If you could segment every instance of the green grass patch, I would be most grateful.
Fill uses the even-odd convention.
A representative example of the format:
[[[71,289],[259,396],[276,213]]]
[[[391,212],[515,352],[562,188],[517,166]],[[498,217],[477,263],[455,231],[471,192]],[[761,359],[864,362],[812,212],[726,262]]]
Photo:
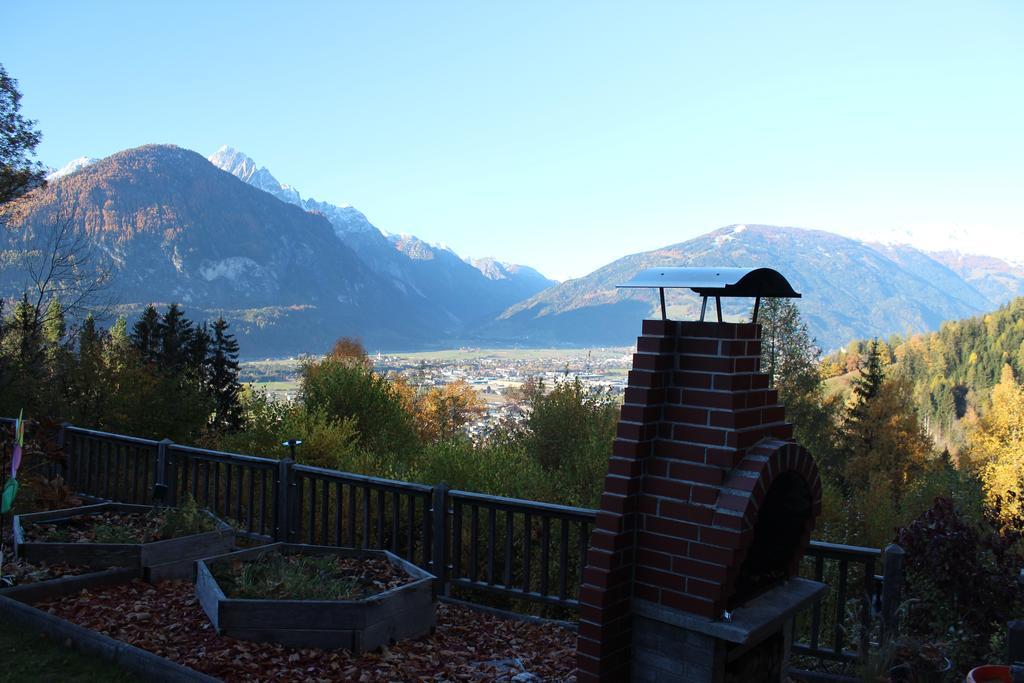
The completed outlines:
[[[831,397],[837,395],[847,395],[852,389],[853,380],[860,374],[856,371],[852,371],[838,376],[826,379],[824,383],[826,397]]]
[[[132,683],[142,680],[118,668],[111,662],[81,653],[52,640],[15,625],[0,623],[0,683],[25,683],[29,681],[43,683]]]
[[[210,568],[225,596],[232,598],[293,600],[358,600],[408,582],[410,577],[398,571],[386,560],[375,558],[344,558],[333,554],[325,555],[289,554],[271,551],[258,560],[221,562]]]

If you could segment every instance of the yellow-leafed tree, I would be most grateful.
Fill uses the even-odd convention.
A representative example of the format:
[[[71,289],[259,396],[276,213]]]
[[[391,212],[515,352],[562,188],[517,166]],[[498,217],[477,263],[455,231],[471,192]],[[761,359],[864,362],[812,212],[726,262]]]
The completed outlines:
[[[1012,368],[1007,364],[1002,369],[1000,381],[992,390],[989,408],[978,422],[971,435],[970,460],[982,477],[989,502],[994,502],[997,497],[1003,500],[1001,511],[1006,519],[1021,514],[1021,489],[1024,482],[1024,388],[1016,381]]]
[[[417,431],[424,442],[432,442],[453,439],[467,426],[482,417],[485,411],[485,405],[478,393],[467,381],[461,379],[439,387],[430,388],[417,397],[415,412]]]
[[[887,378],[880,385],[876,394],[853,409],[854,418],[848,421],[845,440],[848,451],[844,472],[847,483],[853,491],[864,492],[876,485],[878,476],[884,477],[895,502],[899,502],[911,482],[925,471],[932,459],[932,443],[920,425],[912,401],[910,383],[902,378]]]
[[[894,504],[898,504],[910,483],[924,472],[932,458],[932,442],[920,425],[913,401],[911,385],[906,378],[897,376],[887,378],[880,343],[872,341],[859,377],[854,381],[854,396],[844,426],[842,437],[845,459],[843,474],[848,491],[860,494],[872,487],[872,479],[883,475],[888,482]]]

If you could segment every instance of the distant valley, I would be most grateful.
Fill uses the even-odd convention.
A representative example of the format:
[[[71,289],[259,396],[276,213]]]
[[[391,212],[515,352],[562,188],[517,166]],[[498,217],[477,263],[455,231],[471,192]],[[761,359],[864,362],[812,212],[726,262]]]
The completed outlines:
[[[850,339],[936,329],[941,322],[986,312],[1024,292],[1024,269],[996,258],[951,252],[929,253],[907,245],[868,244],[819,230],[749,224],[728,226],[670,246],[623,257],[583,277],[557,284],[528,266],[487,259],[470,260],[413,236],[385,234],[354,207],[307,199],[242,153],[224,146],[208,158],[172,145],[147,145],[97,160],[81,158],[52,176],[49,183],[8,208],[0,264],[0,287],[5,298],[17,297],[26,285],[25,268],[57,221],[67,221],[113,274],[109,292],[119,313],[133,314],[149,303],[181,302],[196,320],[222,314],[231,321],[247,358],[324,352],[337,336],[360,336],[370,350],[410,350],[471,345],[539,347],[631,344],[643,319],[656,313],[654,292],[615,289],[640,269],[662,265],[772,266],[783,272],[804,296],[799,304],[814,336],[825,351],[837,348]],[[695,317],[700,303],[694,295],[673,290],[669,295],[670,316]],[[726,316],[748,316],[750,302],[726,302]]]

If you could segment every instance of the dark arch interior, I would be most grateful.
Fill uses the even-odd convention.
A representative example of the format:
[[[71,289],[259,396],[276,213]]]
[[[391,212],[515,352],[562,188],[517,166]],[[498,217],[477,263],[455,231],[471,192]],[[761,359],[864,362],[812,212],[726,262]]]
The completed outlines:
[[[754,535],[736,579],[733,592],[727,603],[729,610],[739,606],[788,577],[790,564],[799,549],[799,545],[812,514],[812,502],[810,488],[802,476],[795,472],[789,471],[778,476],[771,486],[759,511],[754,528]]]

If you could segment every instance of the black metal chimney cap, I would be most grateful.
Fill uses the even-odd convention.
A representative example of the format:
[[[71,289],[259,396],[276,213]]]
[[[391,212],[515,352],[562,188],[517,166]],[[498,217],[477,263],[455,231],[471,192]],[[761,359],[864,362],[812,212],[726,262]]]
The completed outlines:
[[[772,268],[706,267],[664,267],[646,269],[638,273],[629,281],[616,287],[623,288],[689,288],[703,297],[747,297],[800,298],[801,294],[796,292],[782,274]]]

